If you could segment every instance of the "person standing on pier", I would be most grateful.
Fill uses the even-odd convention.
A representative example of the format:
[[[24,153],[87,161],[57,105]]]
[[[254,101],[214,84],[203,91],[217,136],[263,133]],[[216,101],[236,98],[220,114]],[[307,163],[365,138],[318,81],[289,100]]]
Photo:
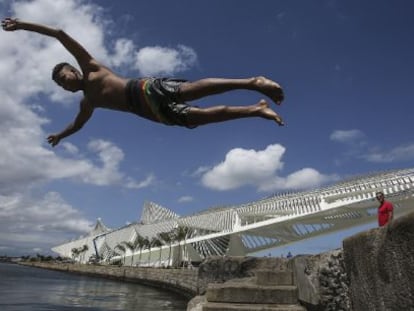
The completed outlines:
[[[380,191],[376,193],[376,199],[380,202],[380,206],[378,208],[378,223],[380,227],[382,227],[388,224],[389,225],[393,219],[393,210],[394,208],[392,203],[386,200],[385,199],[384,193]]]

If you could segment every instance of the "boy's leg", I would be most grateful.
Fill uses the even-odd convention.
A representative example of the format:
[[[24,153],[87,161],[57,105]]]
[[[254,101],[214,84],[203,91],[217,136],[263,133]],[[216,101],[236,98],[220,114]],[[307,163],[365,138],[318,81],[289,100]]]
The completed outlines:
[[[186,82],[180,85],[178,95],[181,100],[186,101],[190,101],[202,98],[207,96],[221,93],[233,90],[241,89],[257,91],[273,100],[276,104],[280,105],[284,98],[283,90],[278,83],[264,77],[252,77],[254,78],[240,79],[208,78],[192,82]]]
[[[284,123],[281,117],[274,111],[270,108],[268,104],[265,100],[260,100],[257,104],[248,106],[216,106],[205,108],[192,107],[188,110],[187,115],[187,120],[188,124],[196,126],[201,125],[212,123],[222,122],[236,119],[252,117],[260,117],[265,119],[272,120],[282,126]]]

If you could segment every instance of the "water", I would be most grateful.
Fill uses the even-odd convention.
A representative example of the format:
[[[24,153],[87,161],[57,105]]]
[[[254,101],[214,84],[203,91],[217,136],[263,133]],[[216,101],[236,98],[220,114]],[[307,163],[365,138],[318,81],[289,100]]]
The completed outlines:
[[[186,310],[188,300],[171,292],[137,284],[78,275],[12,264],[0,263],[0,311],[7,311],[66,311],[73,310],[100,311],[115,310],[130,311],[134,310],[145,311],[181,311]]]

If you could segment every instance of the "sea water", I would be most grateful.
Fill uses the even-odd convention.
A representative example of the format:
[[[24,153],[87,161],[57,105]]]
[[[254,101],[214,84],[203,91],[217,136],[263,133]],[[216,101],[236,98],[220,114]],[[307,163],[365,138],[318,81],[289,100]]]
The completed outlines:
[[[188,299],[171,292],[138,284],[79,275],[13,264],[0,263],[0,311],[42,311],[77,310],[96,311],[117,310],[130,311],[134,310],[147,311],[181,311],[186,310]]]

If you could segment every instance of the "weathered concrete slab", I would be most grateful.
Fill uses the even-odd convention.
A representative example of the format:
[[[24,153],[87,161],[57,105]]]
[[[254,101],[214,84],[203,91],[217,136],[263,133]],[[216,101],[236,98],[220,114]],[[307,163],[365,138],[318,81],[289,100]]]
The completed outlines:
[[[294,285],[293,274],[292,270],[275,270],[277,271],[269,270],[257,270],[256,272],[255,270],[256,280],[256,284],[266,286],[289,285]]]
[[[208,303],[204,305],[202,311],[306,311],[306,309],[299,305],[286,305],[264,304],[234,304],[212,303],[208,302]]]
[[[236,282],[228,282],[223,284],[210,284],[207,289],[206,296],[208,302],[240,303],[278,304],[294,304],[298,303],[297,292],[297,286],[261,286],[253,284],[248,284]]]

